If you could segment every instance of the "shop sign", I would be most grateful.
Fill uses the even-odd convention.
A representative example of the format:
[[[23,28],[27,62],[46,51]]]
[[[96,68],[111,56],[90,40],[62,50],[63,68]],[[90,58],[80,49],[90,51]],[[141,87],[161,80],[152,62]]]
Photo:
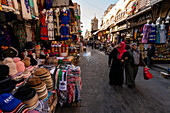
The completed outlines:
[[[127,24],[125,24],[119,27],[118,26],[118,30],[122,30],[127,28]]]
[[[147,20],[151,18],[152,18],[152,14],[147,14],[139,18],[138,22],[143,22],[141,21]]]
[[[150,12],[147,13],[142,15],[138,17],[136,17],[133,19],[132,20],[130,24],[131,28],[132,27],[144,24],[148,21],[146,20],[152,20],[152,13]]]
[[[119,12],[115,18],[115,20],[116,22],[122,19],[127,17],[127,11],[126,10],[124,11],[119,11]]]

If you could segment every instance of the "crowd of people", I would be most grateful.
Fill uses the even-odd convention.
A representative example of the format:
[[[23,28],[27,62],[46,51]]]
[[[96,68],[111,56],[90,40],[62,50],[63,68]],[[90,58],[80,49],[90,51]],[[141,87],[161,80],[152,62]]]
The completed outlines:
[[[119,86],[121,87],[124,83],[124,69],[125,71],[125,83],[128,87],[132,88],[135,87],[135,81],[138,71],[139,65],[142,65],[146,67],[144,68],[151,68],[151,57],[154,56],[155,52],[155,48],[154,44],[150,43],[147,49],[148,53],[147,54],[147,59],[146,64],[144,61],[141,53],[138,49],[137,43],[133,43],[130,45],[126,45],[126,42],[124,41],[119,44],[110,43],[97,41],[82,41],[81,46],[82,47],[90,47],[93,49],[98,47],[99,51],[100,49],[105,50],[105,54],[108,55],[108,66],[110,67],[109,80],[110,80],[109,83],[110,85]]]
[[[125,83],[128,87],[132,88],[135,87],[135,80],[138,72],[138,68],[140,64],[141,64],[147,68],[150,68],[151,62],[151,58],[154,54],[155,53],[155,49],[154,44],[150,44],[148,47],[147,61],[147,65],[144,61],[142,57],[142,55],[138,49],[137,44],[137,43],[130,44],[132,45],[130,46],[125,44],[125,42],[121,42],[119,45],[109,44],[107,51],[109,57],[108,64],[111,68],[110,67],[109,79],[110,79],[109,83],[110,85],[119,86],[121,87],[123,85],[124,81],[124,69],[125,71],[125,79],[126,77]]]

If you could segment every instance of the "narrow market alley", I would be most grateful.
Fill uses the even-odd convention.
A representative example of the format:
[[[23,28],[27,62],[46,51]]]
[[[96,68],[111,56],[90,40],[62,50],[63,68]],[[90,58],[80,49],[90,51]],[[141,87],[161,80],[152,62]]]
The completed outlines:
[[[169,113],[170,111],[169,105],[170,105],[170,81],[161,77],[159,71],[151,70],[151,71],[154,76],[154,78],[148,81],[143,79],[143,73],[142,71],[143,67],[140,67],[138,75],[136,81],[136,88],[132,89],[129,88],[124,85],[122,88],[116,88],[112,86],[109,85],[109,68],[107,62],[108,56],[105,55],[104,52],[99,51],[88,48],[87,51],[82,53],[80,62],[81,70],[82,82],[81,103],[79,104],[75,107],[74,106],[70,107],[66,106],[62,108],[58,108],[55,113]]]

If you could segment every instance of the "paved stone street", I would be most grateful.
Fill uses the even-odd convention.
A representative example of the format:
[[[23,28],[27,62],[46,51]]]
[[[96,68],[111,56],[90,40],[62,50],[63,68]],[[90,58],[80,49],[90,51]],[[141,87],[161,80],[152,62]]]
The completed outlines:
[[[151,72],[154,76],[154,78],[148,81],[143,79],[143,67],[140,67],[138,75],[136,81],[136,88],[134,89],[130,89],[124,85],[122,88],[116,88],[112,86],[109,85],[109,73],[108,60],[108,56],[104,55],[104,52],[103,52],[96,50],[92,50],[88,48],[87,52],[82,53],[80,64],[82,72],[81,77],[82,75],[82,83],[83,85],[81,95],[81,104],[77,107],[64,107],[60,109],[57,109],[56,113],[170,113],[170,80],[165,79],[161,77],[159,72],[154,70],[151,70]]]

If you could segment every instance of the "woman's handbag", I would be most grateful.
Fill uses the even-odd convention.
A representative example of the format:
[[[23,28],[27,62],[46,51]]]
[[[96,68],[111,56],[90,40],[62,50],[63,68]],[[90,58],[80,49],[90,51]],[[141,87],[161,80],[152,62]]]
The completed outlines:
[[[148,68],[144,68],[143,71],[144,79],[147,80],[154,78],[152,77],[154,76],[150,73]]]

